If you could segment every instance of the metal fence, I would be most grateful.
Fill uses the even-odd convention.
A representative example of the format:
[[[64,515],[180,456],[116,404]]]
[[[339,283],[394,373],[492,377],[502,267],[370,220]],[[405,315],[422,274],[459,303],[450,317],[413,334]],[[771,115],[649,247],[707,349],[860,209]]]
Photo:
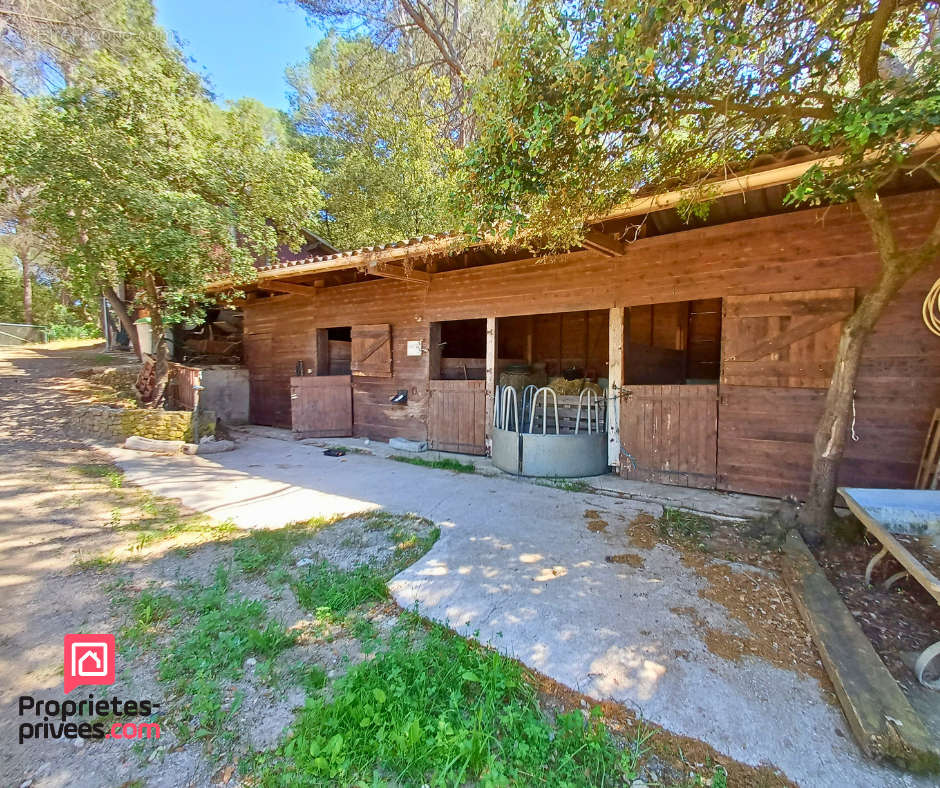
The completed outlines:
[[[0,346],[13,346],[37,342],[46,342],[46,328],[41,326],[26,324],[0,323]]]

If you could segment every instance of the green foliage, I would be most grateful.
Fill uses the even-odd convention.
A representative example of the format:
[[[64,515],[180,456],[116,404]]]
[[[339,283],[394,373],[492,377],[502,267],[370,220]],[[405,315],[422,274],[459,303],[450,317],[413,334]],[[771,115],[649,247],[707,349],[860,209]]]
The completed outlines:
[[[136,647],[142,646],[147,647],[152,646],[158,630],[159,625],[166,621],[179,607],[177,601],[168,593],[151,589],[145,589],[130,601],[130,624],[122,630],[120,639],[122,644],[130,644]]]
[[[663,511],[656,523],[657,530],[663,537],[674,536],[684,539],[700,542],[710,534],[713,528],[712,521],[705,517],[686,511],[668,507],[664,507]]]
[[[387,458],[395,461],[425,467],[452,471],[459,473],[475,473],[475,466],[471,463],[463,463],[455,459],[450,458],[435,460],[428,460],[423,458],[398,455],[391,455]]]
[[[498,66],[478,84],[474,99],[480,130],[478,142],[469,150],[460,194],[471,233],[492,232],[503,240],[567,249],[580,242],[586,217],[599,215],[640,194],[680,184],[703,185],[712,177],[730,177],[757,154],[781,152],[799,144],[846,150],[846,162],[809,174],[792,193],[792,201],[848,200],[859,190],[873,190],[887,176],[910,161],[911,139],[932,131],[940,125],[940,72],[932,13],[925,4],[882,5],[886,18],[853,1],[764,4],[753,0],[688,2],[585,1],[529,0],[522,17],[507,28]],[[711,198],[705,186],[686,204],[686,216],[702,215],[693,205]]]
[[[300,680],[300,684],[307,692],[311,694],[323,688],[327,683],[327,676],[324,670],[316,664],[304,665]]]
[[[8,247],[0,245],[0,322],[23,323],[22,276],[13,263],[13,251]]]
[[[318,785],[328,781],[338,784],[373,783],[382,775],[393,784],[456,784],[586,786],[628,783],[636,776],[636,764],[643,751],[645,736],[621,751],[614,744],[596,710],[586,720],[579,711],[558,715],[552,723],[540,710],[532,687],[519,664],[447,632],[436,624],[426,632],[400,627],[374,659],[357,665],[335,684],[330,698],[309,698],[288,740],[255,774],[261,785]]]
[[[365,38],[344,39],[332,33],[310,51],[308,62],[289,69],[287,77],[294,90],[294,120],[300,133],[300,143],[310,152],[323,174],[324,214],[317,231],[339,248],[352,248],[450,229],[454,222],[448,202],[453,183],[454,143],[447,133],[447,106],[451,96],[451,82],[427,69],[419,73],[408,68],[406,51],[394,51]]]
[[[240,701],[237,695],[230,704],[223,704],[223,686],[241,677],[245,660],[250,656],[260,659],[272,659],[294,643],[294,635],[267,617],[264,606],[260,601],[244,599],[230,594],[228,574],[220,568],[212,586],[203,589],[189,588],[181,603],[193,618],[177,629],[159,666],[159,678],[170,684],[176,693],[187,698],[186,717],[179,721],[180,738],[210,739],[231,737],[231,732],[226,733],[226,720],[237,712]]]
[[[45,326],[48,340],[75,338],[89,338],[97,336],[99,331],[97,320],[97,303],[90,304],[72,303],[65,284],[47,271],[42,270],[32,275],[32,324]],[[11,239],[0,236],[0,322],[25,323],[22,268],[14,259],[14,251],[10,243]]]
[[[113,489],[123,486],[123,472],[116,466],[110,463],[87,463],[69,466],[71,470],[86,478],[106,479],[109,485]]]
[[[284,135],[269,111],[252,101],[240,101],[222,110],[210,101],[199,79],[186,66],[180,52],[167,45],[164,31],[144,23],[125,52],[96,51],[76,65],[64,90],[24,101],[7,96],[0,103],[0,178],[35,192],[28,217],[46,241],[49,258],[68,272],[73,292],[97,298],[102,286],[124,281],[134,287],[138,305],[149,308],[154,322],[177,323],[200,314],[207,280],[231,279],[236,285],[252,279],[255,258],[275,255],[278,244],[302,242],[301,228],[310,222],[320,207],[319,177],[307,155],[284,143]]]
[[[116,563],[118,557],[111,553],[104,553],[90,556],[79,551],[76,555],[73,563],[76,568],[83,571],[91,571],[100,572],[108,569]]]
[[[311,536],[320,527],[329,521],[320,517],[299,523],[293,523],[277,529],[256,529],[236,542],[234,552],[234,561],[246,574],[254,574],[273,569],[284,563],[295,546]]]
[[[309,567],[293,582],[293,589],[298,602],[306,610],[327,615],[340,616],[344,615],[354,608],[366,602],[384,600],[388,595],[384,576],[377,569],[367,566],[358,567],[350,571],[345,571],[335,568],[325,561]]]

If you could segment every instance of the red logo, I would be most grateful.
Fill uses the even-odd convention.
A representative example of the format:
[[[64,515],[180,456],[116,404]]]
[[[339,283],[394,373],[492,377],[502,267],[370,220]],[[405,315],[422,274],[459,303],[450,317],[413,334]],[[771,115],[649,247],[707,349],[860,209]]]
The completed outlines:
[[[110,634],[66,634],[64,640],[64,690],[67,694],[78,685],[109,685],[115,681],[115,636]]]

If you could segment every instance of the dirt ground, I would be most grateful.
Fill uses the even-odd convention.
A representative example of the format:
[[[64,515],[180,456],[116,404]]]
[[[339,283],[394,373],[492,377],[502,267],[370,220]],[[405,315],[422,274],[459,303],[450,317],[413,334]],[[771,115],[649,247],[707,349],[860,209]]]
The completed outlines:
[[[940,637],[940,607],[921,585],[911,578],[903,578],[886,591],[882,582],[903,568],[890,556],[881,562],[873,574],[873,585],[865,586],[864,577],[867,564],[881,548],[875,541],[860,540],[852,545],[844,543],[817,549],[817,559],[829,579],[838,590],[853,616],[899,684],[909,689],[916,683],[912,668],[914,657]]]
[[[100,391],[75,373],[92,365],[122,363],[121,356],[105,357],[97,347],[55,350],[4,349],[0,354],[0,576],[5,591],[0,603],[0,785],[36,788],[48,786],[190,786],[238,784],[237,753],[270,747],[278,741],[304,699],[304,691],[290,671],[300,664],[322,664],[333,679],[364,658],[360,642],[337,631],[309,633],[311,618],[284,587],[244,573],[235,573],[230,594],[263,602],[268,616],[288,630],[297,629],[297,641],[267,670],[283,672],[285,680],[273,683],[251,663],[241,680],[226,689],[225,705],[238,698],[237,741],[225,754],[202,742],[179,742],[165,724],[159,742],[48,740],[18,744],[18,697],[62,700],[62,635],[73,632],[119,632],[128,625],[128,610],[142,592],[159,593],[192,581],[198,586],[209,585],[218,566],[231,567],[235,543],[224,529],[218,542],[195,515],[133,489],[124,489],[108,470],[107,458],[90,450],[67,430],[69,409],[79,402],[99,400]],[[396,524],[390,520],[384,529],[364,529],[354,521],[344,521],[298,544],[287,561],[301,567],[324,558],[342,569],[365,558],[381,562],[395,550],[386,533]],[[117,678],[108,695],[158,701],[172,714],[184,713],[186,698],[167,698],[167,688],[157,680],[162,643],[143,649],[119,651]],[[380,632],[397,619],[398,609],[388,603],[376,606],[369,614],[371,624]],[[190,526],[168,540],[151,526],[169,519]]]

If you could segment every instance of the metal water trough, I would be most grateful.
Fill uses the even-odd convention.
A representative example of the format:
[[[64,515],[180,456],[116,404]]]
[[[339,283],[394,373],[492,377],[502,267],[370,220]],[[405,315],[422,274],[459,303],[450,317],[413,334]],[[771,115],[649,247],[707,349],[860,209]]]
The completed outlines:
[[[600,407],[602,400],[592,391],[583,391],[579,398],[575,417],[564,422],[559,418],[559,405],[556,393],[551,388],[530,386],[523,390],[521,408],[516,388],[505,386],[496,388],[492,450],[492,462],[502,470],[516,475],[555,478],[572,478],[604,474],[608,470],[605,408]]]

